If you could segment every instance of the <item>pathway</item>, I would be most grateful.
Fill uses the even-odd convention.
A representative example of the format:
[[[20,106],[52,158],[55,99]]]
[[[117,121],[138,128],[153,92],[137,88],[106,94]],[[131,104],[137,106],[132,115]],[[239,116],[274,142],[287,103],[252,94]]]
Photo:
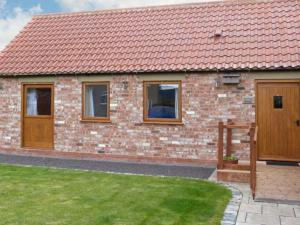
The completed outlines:
[[[294,205],[273,203],[263,202],[257,202],[253,201],[250,190],[249,185],[243,184],[230,184],[235,187],[241,191],[243,195],[240,207],[238,212],[237,221],[236,225],[300,225],[300,205]]]

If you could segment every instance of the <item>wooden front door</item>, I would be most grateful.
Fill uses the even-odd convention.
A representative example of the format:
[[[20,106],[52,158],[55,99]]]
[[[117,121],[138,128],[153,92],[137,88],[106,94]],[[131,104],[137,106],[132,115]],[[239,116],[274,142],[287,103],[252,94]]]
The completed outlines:
[[[23,97],[22,112],[23,116],[22,131],[22,147],[42,149],[52,149],[54,146],[54,133],[53,98],[54,100],[53,85],[51,84],[23,84]]]
[[[258,135],[258,160],[264,160],[291,161],[300,161],[300,85],[300,81],[259,81],[257,84],[257,113]]]

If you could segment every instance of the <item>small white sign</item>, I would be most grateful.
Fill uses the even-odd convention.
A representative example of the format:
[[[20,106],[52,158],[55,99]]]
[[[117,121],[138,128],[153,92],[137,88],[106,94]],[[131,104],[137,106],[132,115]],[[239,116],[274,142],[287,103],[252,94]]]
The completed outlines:
[[[227,96],[227,94],[218,94],[218,98],[226,98]]]
[[[189,115],[194,115],[196,113],[193,111],[187,111],[186,113]]]

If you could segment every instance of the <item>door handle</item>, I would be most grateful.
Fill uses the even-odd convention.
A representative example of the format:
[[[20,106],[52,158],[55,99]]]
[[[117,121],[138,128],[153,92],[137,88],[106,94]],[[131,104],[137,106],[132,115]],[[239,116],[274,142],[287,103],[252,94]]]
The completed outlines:
[[[300,125],[300,120],[297,120],[296,123],[299,128]]]

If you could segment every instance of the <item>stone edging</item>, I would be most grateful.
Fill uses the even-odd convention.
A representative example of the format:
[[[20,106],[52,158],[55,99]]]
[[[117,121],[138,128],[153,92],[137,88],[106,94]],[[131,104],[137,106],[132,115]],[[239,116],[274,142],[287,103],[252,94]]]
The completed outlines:
[[[236,188],[231,186],[227,184],[222,184],[226,187],[232,192],[232,198],[225,209],[224,216],[221,222],[221,225],[235,225],[236,223],[239,210],[243,195],[242,197],[242,195],[241,191]]]

